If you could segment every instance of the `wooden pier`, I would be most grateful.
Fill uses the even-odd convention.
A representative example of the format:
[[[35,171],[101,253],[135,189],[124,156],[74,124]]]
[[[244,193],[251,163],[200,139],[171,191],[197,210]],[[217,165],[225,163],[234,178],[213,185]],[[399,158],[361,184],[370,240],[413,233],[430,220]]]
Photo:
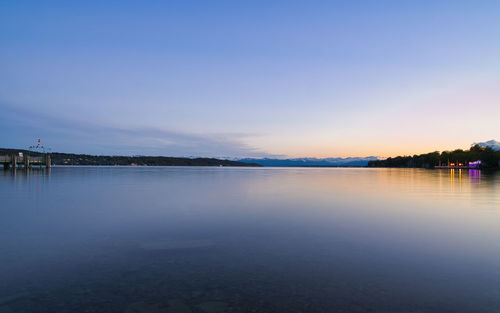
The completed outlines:
[[[49,154],[38,156],[34,156],[19,154],[12,154],[10,155],[0,155],[0,164],[3,164],[4,169],[12,168],[14,170],[17,168],[21,168],[28,169],[34,166],[44,167],[48,169],[51,167],[51,158]]]

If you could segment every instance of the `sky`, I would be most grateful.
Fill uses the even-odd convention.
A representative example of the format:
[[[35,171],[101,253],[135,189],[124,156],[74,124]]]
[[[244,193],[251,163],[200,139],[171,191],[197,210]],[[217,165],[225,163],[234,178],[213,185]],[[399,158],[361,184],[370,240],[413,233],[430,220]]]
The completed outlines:
[[[386,1],[189,1],[42,1],[0,0],[0,147],[27,148],[39,138],[51,151],[102,154],[232,157],[305,157],[392,156],[468,147],[474,142],[500,138],[500,1],[408,1],[404,0]]]

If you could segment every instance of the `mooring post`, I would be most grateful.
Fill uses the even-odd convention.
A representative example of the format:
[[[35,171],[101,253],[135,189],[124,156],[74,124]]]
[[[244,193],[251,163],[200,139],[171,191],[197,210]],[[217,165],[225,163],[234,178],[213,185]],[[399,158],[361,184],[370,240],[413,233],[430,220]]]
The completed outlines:
[[[12,154],[11,157],[11,163],[13,170],[16,170],[17,164],[17,156],[14,154]]]
[[[24,167],[26,170],[30,168],[30,164],[29,155],[24,155]]]
[[[49,169],[51,166],[51,156],[48,154],[46,154],[46,158],[45,163],[47,164],[45,164],[47,169]]]

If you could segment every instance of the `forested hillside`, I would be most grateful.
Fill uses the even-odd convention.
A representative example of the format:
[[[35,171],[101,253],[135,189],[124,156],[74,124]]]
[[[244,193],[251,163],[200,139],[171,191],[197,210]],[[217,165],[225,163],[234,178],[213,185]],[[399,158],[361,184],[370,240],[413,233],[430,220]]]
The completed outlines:
[[[453,151],[433,152],[425,154],[409,156],[399,156],[382,160],[370,161],[368,164],[369,167],[407,167],[432,168],[440,164],[438,163],[445,164],[451,162],[467,164],[478,160],[482,160],[482,168],[498,168],[500,160],[500,151],[496,151],[489,147],[482,147],[478,145],[474,145],[468,150],[464,150],[458,149]]]

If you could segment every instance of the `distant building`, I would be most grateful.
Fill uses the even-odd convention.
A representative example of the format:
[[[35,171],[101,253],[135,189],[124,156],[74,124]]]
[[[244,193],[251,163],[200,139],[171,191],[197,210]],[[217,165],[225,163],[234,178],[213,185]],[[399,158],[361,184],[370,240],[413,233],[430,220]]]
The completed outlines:
[[[481,160],[477,160],[479,161],[469,162],[469,168],[479,168],[481,165]]]
[[[472,162],[467,163],[455,162],[450,162],[448,161],[447,165],[442,165],[440,161],[439,165],[435,166],[435,168],[455,169],[478,169],[481,167],[482,161],[480,160]]]

